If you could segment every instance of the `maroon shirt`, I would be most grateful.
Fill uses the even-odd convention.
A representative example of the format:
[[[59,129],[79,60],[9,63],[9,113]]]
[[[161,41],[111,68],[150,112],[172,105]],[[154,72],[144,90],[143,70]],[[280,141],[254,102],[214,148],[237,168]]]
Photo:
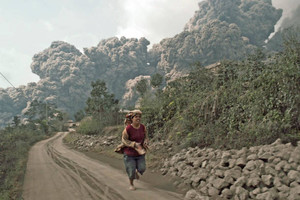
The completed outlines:
[[[133,125],[128,125],[126,128],[126,130],[128,134],[128,139],[132,141],[134,141],[138,143],[143,143],[145,139],[145,126],[142,124],[139,125],[141,126],[137,129],[132,126]],[[125,147],[124,149],[124,153],[129,156],[139,156],[138,152],[133,148],[129,147]]]

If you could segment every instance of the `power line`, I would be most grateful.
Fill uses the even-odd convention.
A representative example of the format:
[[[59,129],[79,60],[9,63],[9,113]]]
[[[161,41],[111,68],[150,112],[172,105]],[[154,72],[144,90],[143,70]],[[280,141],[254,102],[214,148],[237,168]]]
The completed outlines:
[[[0,71],[0,73],[4,78],[12,87],[16,89],[16,87],[3,75]]]
[[[13,88],[17,90],[17,88],[4,76],[0,71],[0,73],[4,78]],[[29,100],[29,99],[25,94],[23,90],[23,96],[27,99],[25,100]]]

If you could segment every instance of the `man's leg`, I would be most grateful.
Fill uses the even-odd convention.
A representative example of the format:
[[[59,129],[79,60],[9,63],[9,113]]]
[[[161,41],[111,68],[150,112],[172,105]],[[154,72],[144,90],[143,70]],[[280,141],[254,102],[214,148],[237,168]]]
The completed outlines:
[[[130,185],[129,189],[131,190],[135,190],[133,182],[134,178],[135,180],[136,166],[136,162],[134,158],[126,155],[124,155],[124,162],[127,174],[128,174]]]
[[[137,158],[137,170],[141,175],[145,172],[146,168],[145,155],[143,155],[138,157]]]

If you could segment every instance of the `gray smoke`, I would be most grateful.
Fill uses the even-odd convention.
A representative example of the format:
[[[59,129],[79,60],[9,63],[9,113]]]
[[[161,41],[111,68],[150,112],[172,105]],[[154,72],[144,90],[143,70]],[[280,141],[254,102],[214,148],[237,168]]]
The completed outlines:
[[[199,3],[199,9],[186,25],[183,32],[176,35],[175,37],[162,40],[160,44],[154,45],[150,53],[151,62],[157,65],[158,69],[165,73],[168,79],[172,80],[188,71],[191,64],[199,60],[202,65],[208,65],[224,59],[241,59],[246,55],[254,51],[256,47],[262,47],[265,41],[274,30],[274,26],[281,16],[282,10],[273,7],[271,0],[230,0],[226,1],[220,0],[208,0]]]
[[[281,28],[286,28],[286,19],[292,19],[296,16],[299,15],[299,11],[298,7],[300,6],[300,1],[298,0],[272,0],[274,7],[283,9],[282,17],[281,18],[277,23],[275,26],[275,32],[276,32]],[[299,23],[299,18],[298,18],[294,20],[294,23]]]
[[[134,103],[137,98],[134,88],[138,80],[145,77],[148,81],[153,73],[164,74],[169,81],[185,75],[190,70],[190,66],[199,60],[202,65],[208,65],[224,59],[241,59],[259,47],[265,46],[265,41],[274,30],[274,26],[282,15],[282,10],[272,6],[271,0],[207,0],[199,3],[199,8],[186,25],[183,31],[171,38],[164,39],[158,44],[153,45],[152,49],[148,51],[147,47],[151,43],[145,38],[120,38],[114,37],[103,40],[95,47],[85,48],[83,53],[68,43],[59,41],[53,42],[48,48],[34,56],[31,68],[42,80],[17,88],[0,89],[0,125],[7,123],[16,115],[27,109],[30,101],[37,100],[56,104],[60,110],[67,112],[72,117],[79,109],[83,109],[91,89],[90,82],[99,79],[105,81],[109,92],[115,94],[116,98],[121,101],[122,105],[127,106]],[[300,13],[297,9],[298,15],[294,15],[284,21],[283,26],[296,23]]]

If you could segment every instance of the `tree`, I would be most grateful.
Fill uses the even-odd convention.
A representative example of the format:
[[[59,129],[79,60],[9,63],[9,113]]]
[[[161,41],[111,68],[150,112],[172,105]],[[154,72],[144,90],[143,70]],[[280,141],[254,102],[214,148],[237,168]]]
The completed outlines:
[[[84,118],[85,114],[83,110],[79,110],[79,111],[75,113],[74,117],[77,123],[78,122],[80,121]]]
[[[147,92],[148,88],[147,80],[146,79],[142,79],[137,83],[136,88],[137,92],[140,93],[141,96],[145,96],[143,95]]]
[[[158,88],[160,85],[161,87],[161,85],[163,81],[163,76],[161,74],[157,73],[152,76],[151,77],[150,83],[153,88]]]
[[[85,110],[87,114],[90,114],[100,119],[101,120],[103,116],[109,113],[117,112],[118,110],[118,102],[119,101],[114,98],[114,94],[110,94],[107,90],[107,88],[105,82],[100,80],[91,83],[92,88],[91,95],[87,100],[86,102],[87,106]]]
[[[18,127],[20,124],[21,123],[20,116],[14,116],[13,121],[13,125],[16,127]]]
[[[28,110],[23,114],[28,117],[29,121],[33,124],[38,124],[38,125],[47,135],[50,131],[50,128],[54,130],[58,128],[56,127],[55,126],[56,122],[61,121],[59,122],[63,121],[63,116],[62,112],[61,112],[56,109],[56,105],[50,103],[46,103],[35,100],[30,103]]]

